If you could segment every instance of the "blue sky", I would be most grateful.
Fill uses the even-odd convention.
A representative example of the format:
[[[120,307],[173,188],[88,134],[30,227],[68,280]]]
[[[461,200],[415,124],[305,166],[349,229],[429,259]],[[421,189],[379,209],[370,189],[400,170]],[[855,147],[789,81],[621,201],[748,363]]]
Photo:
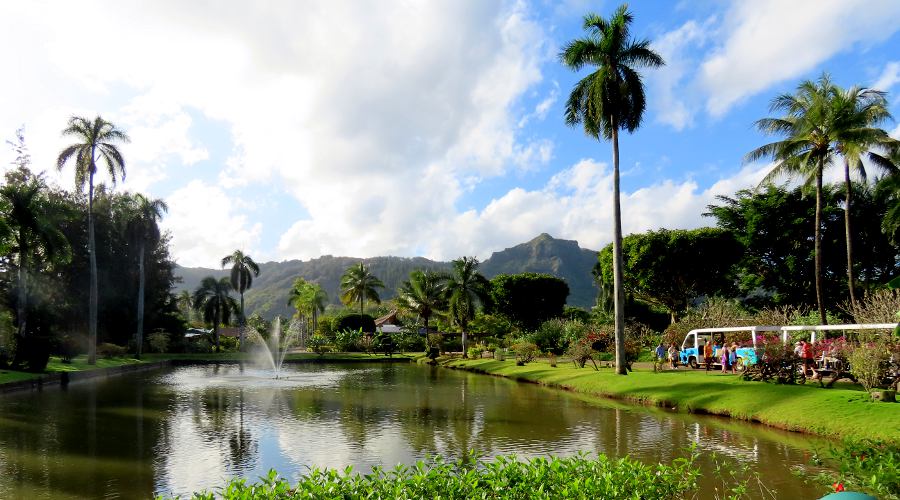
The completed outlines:
[[[23,124],[35,167],[61,186],[72,186],[72,171],[54,172],[54,156],[67,143],[58,135],[69,115],[102,115],[130,133],[133,142],[123,147],[129,176],[116,189],[141,191],[166,200],[171,208],[162,225],[171,233],[173,254],[182,265],[214,267],[221,257],[240,247],[261,261],[336,255],[421,255],[442,260],[472,254],[482,258],[545,232],[597,250],[611,240],[611,147],[563,124],[565,97],[581,76],[561,67],[556,57],[564,42],[582,35],[582,16],[590,10],[608,16],[619,3],[577,1],[237,2],[171,2],[5,2],[0,5],[0,52],[7,77],[0,80],[0,131],[9,138]],[[741,163],[744,153],[770,140],[753,130],[753,121],[767,115],[770,99],[828,71],[838,84],[872,86],[888,91],[893,113],[900,116],[900,1],[782,0],[665,2],[632,1],[634,37],[647,38],[669,63],[664,69],[643,71],[649,104],[642,128],[620,140],[625,233],[665,227],[691,228],[710,223],[700,215],[716,196],[756,185],[768,165]],[[892,121],[882,126],[898,137],[900,128]],[[12,155],[3,149],[0,157],[5,169]]]

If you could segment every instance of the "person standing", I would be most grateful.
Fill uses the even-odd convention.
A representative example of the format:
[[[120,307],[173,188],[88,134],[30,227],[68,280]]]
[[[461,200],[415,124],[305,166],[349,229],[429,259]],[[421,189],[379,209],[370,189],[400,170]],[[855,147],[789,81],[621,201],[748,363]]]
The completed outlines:
[[[722,373],[726,374],[729,367],[730,354],[728,346],[723,344],[721,351],[721,356],[720,360],[722,367]]]
[[[707,372],[710,370],[714,362],[714,356],[713,343],[711,337],[710,340],[705,344],[704,349],[704,358]]]
[[[665,360],[666,356],[666,350],[661,340],[660,342],[657,347],[656,346],[655,353],[656,357],[659,362],[663,362]]]
[[[736,354],[737,348],[737,343],[732,343],[729,354],[729,363],[732,374],[736,374],[736,368],[737,358]]]
[[[669,359],[671,363],[671,369],[677,369],[678,355],[678,351],[674,343],[670,345],[668,352]]]

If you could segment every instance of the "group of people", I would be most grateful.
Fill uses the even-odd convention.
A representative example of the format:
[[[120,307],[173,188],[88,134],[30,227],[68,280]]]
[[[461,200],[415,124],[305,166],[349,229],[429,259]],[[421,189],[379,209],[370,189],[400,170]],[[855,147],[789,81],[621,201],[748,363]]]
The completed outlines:
[[[722,373],[728,373],[729,371],[733,374],[737,374],[737,351],[738,347],[736,343],[729,345],[725,344],[724,339],[722,339],[722,347],[716,348],[712,342],[707,342],[703,348],[703,352],[706,369],[708,372],[712,369],[717,360],[720,364]],[[661,363],[668,361],[672,369],[677,369],[680,357],[678,348],[674,343],[670,345],[667,350],[662,341],[657,347],[655,353],[658,361]]]

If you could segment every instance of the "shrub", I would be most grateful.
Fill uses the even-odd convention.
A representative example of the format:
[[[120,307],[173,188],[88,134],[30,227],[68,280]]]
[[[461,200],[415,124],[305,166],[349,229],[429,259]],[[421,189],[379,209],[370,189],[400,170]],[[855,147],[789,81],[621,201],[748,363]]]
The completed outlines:
[[[848,359],[850,366],[850,371],[856,378],[859,383],[868,391],[881,387],[887,372],[887,368],[889,361],[889,352],[886,344],[873,342],[871,343],[862,343],[850,352]]]
[[[897,321],[897,311],[900,310],[900,290],[894,289],[881,289],[870,292],[866,292],[863,297],[857,304],[857,308],[853,309],[849,303],[844,305],[842,309],[853,316],[855,323],[892,323]]]
[[[83,352],[82,343],[77,340],[74,336],[66,335],[60,339],[59,346],[59,353],[62,359],[62,362],[66,364],[70,364],[73,358],[77,356]]]
[[[482,357],[484,352],[483,346],[474,346],[469,348],[467,354],[469,358],[478,359]]]
[[[338,324],[339,318],[334,316],[322,316],[318,318],[318,325],[315,333],[320,335],[331,341],[333,341],[338,330],[337,326]]]
[[[521,366],[533,361],[540,352],[538,347],[533,343],[525,339],[523,339],[513,345],[513,349],[516,356],[516,363]]]
[[[336,332],[339,333],[346,330],[359,330],[368,333],[374,333],[376,329],[373,317],[367,314],[348,314],[338,318],[336,325]]]
[[[395,336],[396,344],[397,348],[402,352],[415,351],[425,351],[426,345],[426,341],[425,337],[419,334],[417,330],[408,330],[404,327],[399,334]]]
[[[362,335],[357,342],[357,347],[363,352],[370,354],[374,352],[375,348],[375,342],[373,336],[366,335]]]
[[[426,344],[429,349],[433,348],[437,348],[440,353],[443,353],[443,335],[436,333],[428,333]]]
[[[97,346],[96,351],[97,356],[104,358],[111,358],[120,357],[124,356],[127,352],[127,348],[123,346],[116,345],[111,343],[102,343]]]
[[[378,332],[373,338],[373,349],[386,355],[392,355],[396,348],[396,343],[392,334],[382,332]]]
[[[793,384],[806,381],[800,370],[802,360],[794,354],[792,346],[783,344],[777,336],[765,337],[757,343],[756,354],[757,362],[746,367],[742,376],[744,380],[766,381],[774,381],[780,384]]]
[[[568,341],[566,333],[566,325],[569,321],[558,319],[553,319],[543,322],[537,330],[527,337],[533,343],[543,352],[547,352],[559,355],[565,352],[568,345]]]
[[[583,368],[588,360],[592,362],[596,371],[597,367],[594,357],[595,351],[593,350],[589,341],[579,341],[571,344],[567,350],[566,354],[572,358],[574,364],[579,368]]]
[[[461,352],[462,350],[461,338],[451,338],[444,339],[443,346],[444,352]]]
[[[414,466],[399,465],[393,470],[374,468],[371,473],[363,475],[353,473],[349,468],[343,471],[313,469],[301,475],[296,484],[292,484],[272,470],[257,483],[249,483],[244,479],[233,479],[224,487],[213,492],[196,492],[192,498],[199,500],[247,500],[287,498],[490,498],[499,500],[533,498],[678,498],[689,496],[697,487],[698,471],[694,464],[698,455],[694,451],[689,458],[677,458],[669,465],[661,464],[647,465],[627,457],[613,461],[604,455],[593,458],[582,455],[567,457],[534,458],[523,461],[512,457],[500,456],[484,462],[470,456],[448,463],[438,458],[428,464],[420,462]]]
[[[311,351],[320,355],[321,356],[329,350],[328,345],[329,341],[325,336],[317,333],[308,338],[306,342],[307,348]]]
[[[235,337],[220,336],[219,343],[220,351],[225,352],[237,352],[239,348],[239,339]]]
[[[187,347],[187,351],[191,353],[210,353],[213,349],[211,342],[205,338],[201,338],[197,340],[192,342],[188,342]]]
[[[160,353],[168,352],[169,342],[169,334],[161,331],[152,332],[148,337],[148,344],[150,352]]]
[[[361,329],[354,330],[348,329],[337,331],[335,338],[335,347],[338,352],[349,352],[358,350],[359,346],[359,343],[363,337],[363,333]]]

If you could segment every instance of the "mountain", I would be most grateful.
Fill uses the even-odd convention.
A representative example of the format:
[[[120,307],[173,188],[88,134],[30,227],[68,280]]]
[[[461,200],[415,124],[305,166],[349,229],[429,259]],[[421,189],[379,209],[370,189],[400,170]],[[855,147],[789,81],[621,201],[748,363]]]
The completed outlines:
[[[260,263],[260,275],[254,279],[252,288],[244,294],[248,316],[256,311],[268,319],[280,314],[289,318],[294,310],[287,305],[288,290],[296,277],[302,277],[308,281],[319,283],[327,293],[331,303],[339,304],[339,278],[348,267],[362,261],[385,283],[385,289],[379,294],[383,300],[394,298],[398,288],[413,269],[450,270],[450,262],[433,261],[422,257],[409,258],[388,256],[371,258],[337,257],[328,255],[306,261],[296,260]],[[494,253],[480,265],[481,272],[490,279],[500,273],[512,274],[524,272],[535,272],[551,274],[566,280],[570,288],[568,304],[587,308],[593,305],[596,294],[591,272],[597,258],[597,251],[581,249],[576,241],[556,239],[545,233],[528,242]],[[218,278],[228,275],[228,269],[189,268],[177,266],[174,273],[182,279],[175,291],[195,290],[203,278],[211,275]]]

